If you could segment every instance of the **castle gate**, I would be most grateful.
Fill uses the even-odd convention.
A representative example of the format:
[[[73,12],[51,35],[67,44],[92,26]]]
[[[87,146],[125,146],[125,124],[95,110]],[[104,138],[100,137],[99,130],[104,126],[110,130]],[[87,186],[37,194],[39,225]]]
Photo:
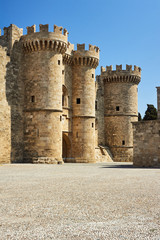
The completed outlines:
[[[62,151],[62,157],[64,162],[68,162],[71,157],[71,143],[69,138],[66,133],[63,132],[63,136]]]

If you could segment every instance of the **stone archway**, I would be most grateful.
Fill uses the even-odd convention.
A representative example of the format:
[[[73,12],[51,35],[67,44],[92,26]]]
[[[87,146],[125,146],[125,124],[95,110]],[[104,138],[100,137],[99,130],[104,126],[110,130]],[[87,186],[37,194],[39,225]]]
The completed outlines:
[[[64,162],[69,162],[69,160],[71,157],[71,144],[69,138],[66,133],[63,133],[63,137],[62,150],[62,157]]]

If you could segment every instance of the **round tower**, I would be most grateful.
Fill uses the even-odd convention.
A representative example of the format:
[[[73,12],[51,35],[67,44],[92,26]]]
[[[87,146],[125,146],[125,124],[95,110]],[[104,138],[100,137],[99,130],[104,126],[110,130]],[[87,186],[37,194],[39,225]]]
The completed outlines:
[[[68,35],[65,28],[62,34],[62,27],[58,27],[54,24],[54,32],[48,32],[48,24],[44,25],[40,24],[40,32],[35,32],[35,24],[31,27],[27,27],[27,34],[21,38],[24,54],[22,66],[24,67],[23,76],[25,96],[24,103],[24,160],[36,163],[54,163],[62,161],[62,88],[62,54],[67,50],[67,41]]]
[[[116,70],[112,70],[112,66],[107,66],[105,71],[104,67],[101,70],[101,77],[104,82],[104,111],[105,133],[105,142],[106,146],[109,146],[111,151],[113,155],[114,161],[132,161],[133,155],[133,135],[132,122],[138,121],[138,110],[137,91],[137,87],[140,81],[141,77],[141,68],[134,66],[134,70],[132,70],[132,65],[126,65],[126,69],[122,71],[122,65],[116,65]]]
[[[89,50],[85,50],[85,44],[77,44],[77,51],[73,51],[73,78],[72,87],[73,95],[72,99],[73,115],[73,128],[72,145],[73,147],[72,152],[72,156],[75,162],[95,162],[95,70],[98,65],[99,61],[99,48],[95,46],[89,45]]]

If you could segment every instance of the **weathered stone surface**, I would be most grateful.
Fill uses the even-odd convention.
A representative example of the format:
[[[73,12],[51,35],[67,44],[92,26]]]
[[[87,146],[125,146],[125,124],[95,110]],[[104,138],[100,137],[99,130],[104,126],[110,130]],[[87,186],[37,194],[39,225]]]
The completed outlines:
[[[6,92],[6,79],[7,69],[7,65],[10,59],[6,54],[6,49],[0,46],[0,163],[8,163],[10,162],[11,146],[11,117],[10,119],[11,113],[11,109],[7,101]]]
[[[149,121],[142,121],[134,123],[133,124],[133,163],[135,166],[144,167],[160,167],[160,120],[151,120]]]

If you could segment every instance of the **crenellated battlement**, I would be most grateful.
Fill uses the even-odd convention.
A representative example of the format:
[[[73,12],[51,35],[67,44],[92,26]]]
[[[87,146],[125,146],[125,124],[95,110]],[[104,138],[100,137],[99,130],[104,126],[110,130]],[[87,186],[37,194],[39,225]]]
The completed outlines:
[[[89,51],[91,51],[95,52],[99,54],[99,48],[97,46],[89,44]]]
[[[141,76],[141,68],[135,65],[134,66],[134,70],[132,65],[127,65],[126,63],[126,68],[124,69],[122,69],[122,65],[116,65],[116,70],[113,70],[113,66],[112,65],[108,66],[105,67],[107,68],[101,67],[101,73],[103,74],[107,74],[122,73],[128,73],[128,72],[133,74],[137,74],[137,75]]]
[[[122,65],[116,65],[116,70],[113,70],[113,66],[112,65],[108,66],[105,67],[107,68],[101,67],[101,77],[107,81],[110,82],[119,82],[117,81],[125,82],[132,81],[138,83],[140,82],[141,76],[141,68],[137,66],[134,65],[134,70],[132,65],[127,65],[126,63],[126,68],[124,69],[123,70]]]
[[[32,25],[30,28],[29,26],[25,28],[27,28],[27,34],[31,34],[36,32],[36,25]]]
[[[99,48],[95,46],[91,45],[89,45],[89,49],[87,51],[85,48],[85,44],[77,44],[77,50],[73,51],[73,64],[75,65],[79,65],[90,66],[94,68],[96,68],[98,66],[99,62]]]
[[[85,44],[77,44],[77,50],[74,52],[78,52],[78,53],[83,55],[83,54],[87,55],[88,54],[92,55],[90,54],[95,55],[93,56],[99,58],[99,48],[96,46],[89,44],[89,49],[87,49],[89,50],[85,49]]]
[[[67,49],[68,39],[68,34],[67,30],[57,26],[58,25],[54,25],[54,32],[49,32],[49,26],[48,24],[42,25],[44,24],[40,24],[39,27],[39,32],[36,32],[36,25],[30,26],[32,27],[27,27],[27,35],[22,36],[21,40],[22,40],[24,52],[27,53],[34,52],[32,51],[48,50],[52,50],[57,51],[61,53],[65,53]]]
[[[55,35],[59,34],[57,35],[62,35],[66,37],[68,37],[68,32],[65,28],[63,29],[64,28],[60,26],[59,28],[57,25],[54,25],[53,32],[50,32],[50,33],[54,33]],[[39,24],[39,34],[40,33],[49,33],[49,28],[49,24],[46,24],[42,25],[44,24]],[[36,32],[36,25],[31,25],[33,26],[28,26],[27,29],[27,35],[34,34],[32,33],[38,33],[38,32]]]

